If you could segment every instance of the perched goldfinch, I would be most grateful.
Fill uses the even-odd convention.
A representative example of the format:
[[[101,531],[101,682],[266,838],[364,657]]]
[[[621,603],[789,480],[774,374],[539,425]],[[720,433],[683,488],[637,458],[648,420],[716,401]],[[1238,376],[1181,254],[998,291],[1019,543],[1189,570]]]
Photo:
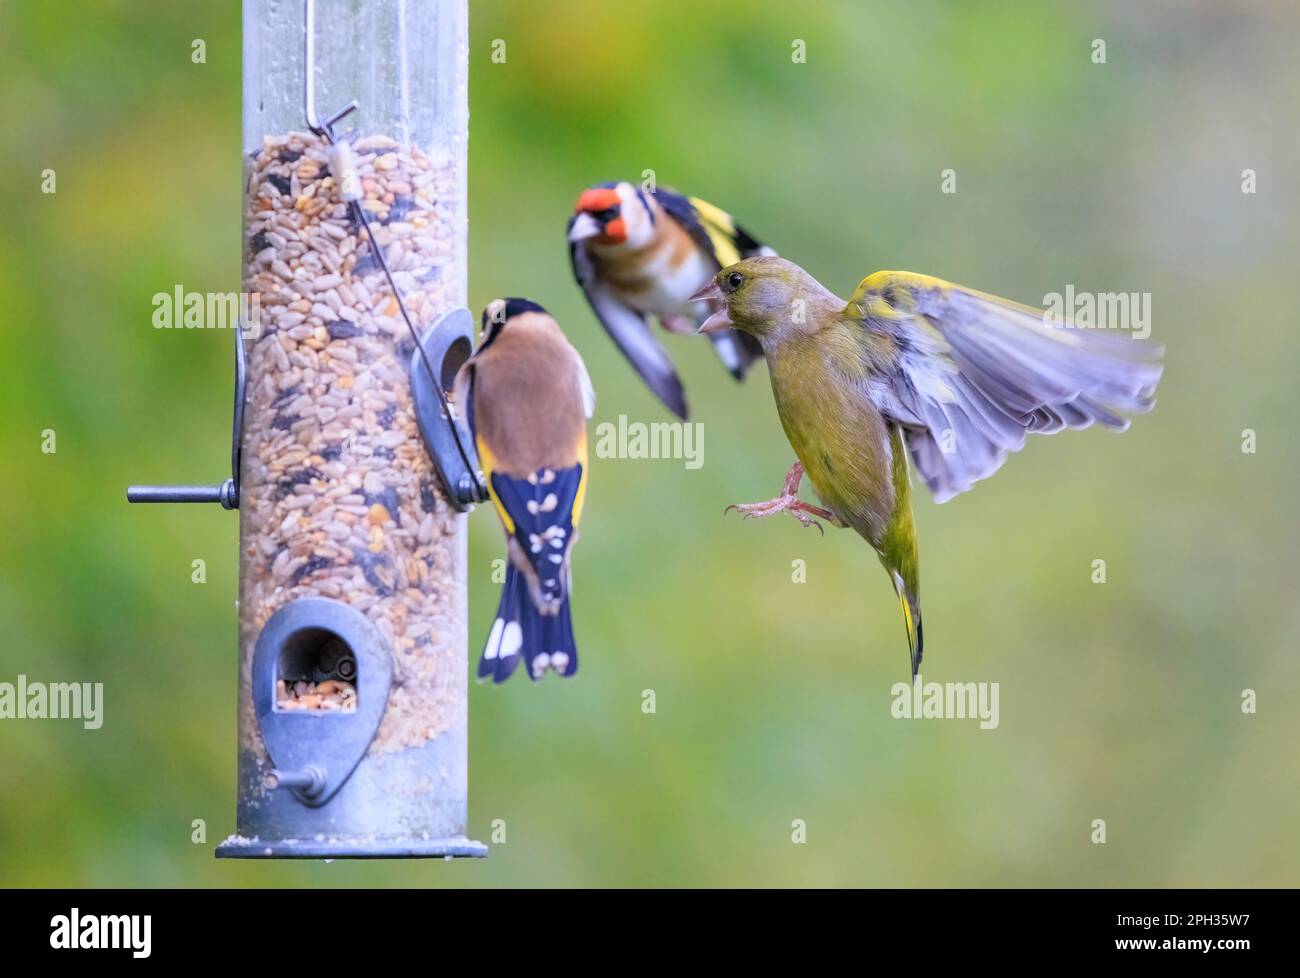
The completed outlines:
[[[752,255],[775,254],[738,226],[730,215],[707,202],[661,187],[649,192],[626,181],[592,187],[581,193],[567,228],[574,274],[600,322],[654,394],[682,420],[689,416],[683,386],[669,357],[647,327],[647,318],[654,315],[668,332],[691,335],[715,309],[691,296],[722,267]],[[716,354],[735,379],[741,380],[762,351],[753,337],[723,329],[710,334]]]
[[[467,405],[466,415],[494,504],[506,532],[508,565],[498,610],[479,663],[478,676],[500,683],[510,676],[522,658],[530,678],[538,681],[549,670],[571,677],[579,666],[570,613],[570,560],[585,496],[588,464],[586,422],[595,403],[585,364],[545,308],[524,298],[494,300],[482,313],[483,334],[479,347],[458,373],[455,386],[457,403]]]
[[[915,678],[923,650],[919,593],[918,544],[911,506],[908,455],[940,504],[996,472],[1009,453],[1022,449],[1027,433],[1045,434],[1095,423],[1121,431],[1129,424],[1120,414],[1148,412],[1162,371],[1161,350],[1126,337],[1048,325],[1040,311],[935,278],[907,272],[883,271],[864,278],[847,304],[798,266],[780,258],[753,258],[723,269],[694,299],[722,302],[725,307],[702,325],[701,331],[735,328],[757,338],[766,356],[778,414],[797,457],[780,496],[768,502],[736,506],[748,519],[788,511],[809,527],[815,516],[855,530],[878,552],[899,596]],[[796,497],[805,472],[825,509],[801,502]]]

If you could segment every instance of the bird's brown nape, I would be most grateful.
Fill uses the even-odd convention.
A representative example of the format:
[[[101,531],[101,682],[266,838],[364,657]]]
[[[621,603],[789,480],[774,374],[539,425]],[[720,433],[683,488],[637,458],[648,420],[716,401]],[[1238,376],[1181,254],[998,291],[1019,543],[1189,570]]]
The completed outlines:
[[[508,319],[496,341],[474,358],[474,417],[477,434],[491,447],[499,469],[515,476],[525,476],[544,465],[573,465],[586,430],[579,376],[575,366],[575,352],[549,316],[530,312]],[[551,406],[547,411],[536,410],[542,404]]]

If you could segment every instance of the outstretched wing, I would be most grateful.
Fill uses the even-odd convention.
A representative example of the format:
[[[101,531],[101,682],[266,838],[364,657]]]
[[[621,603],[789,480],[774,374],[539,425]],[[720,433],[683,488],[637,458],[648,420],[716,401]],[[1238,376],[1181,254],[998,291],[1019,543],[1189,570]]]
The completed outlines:
[[[593,311],[609,335],[651,390],[675,415],[684,420],[689,416],[682,383],[668,354],[652,335],[644,317],[621,301],[597,276],[580,241],[570,245],[571,261],[575,278],[582,289]]]
[[[688,197],[663,187],[655,189],[654,196],[669,216],[686,230],[699,247],[714,260],[719,270],[745,258],[761,255],[776,255],[775,251],[758,241],[736,222],[729,213],[697,197]],[[733,330],[725,330],[709,334],[719,358],[736,379],[743,379],[750,366],[763,355],[758,341],[748,334]]]
[[[870,393],[885,414],[903,425],[912,457],[938,503],[945,501],[995,472],[1009,454],[1023,447],[1027,433],[1049,434],[1067,428],[1085,428],[1096,423],[1121,431],[1130,424],[1123,415],[1150,411],[1162,369],[1160,348],[1133,339],[1067,325],[1048,325],[1044,312],[928,276],[884,270],[862,280],[844,312],[882,338],[881,352],[892,365],[870,381]]]

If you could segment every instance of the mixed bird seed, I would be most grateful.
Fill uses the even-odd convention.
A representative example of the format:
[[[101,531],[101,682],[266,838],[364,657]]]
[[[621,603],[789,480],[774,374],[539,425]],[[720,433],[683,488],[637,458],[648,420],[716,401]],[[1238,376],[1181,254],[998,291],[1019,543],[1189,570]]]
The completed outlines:
[[[276,691],[276,710],[315,710],[353,712],[356,708],[356,691],[354,686],[346,681],[331,679],[316,683],[301,680],[293,683],[278,679]]]
[[[247,161],[244,289],[260,296],[261,322],[245,336],[248,376],[241,488],[241,636],[244,709],[252,711],[249,687],[253,649],[262,627],[280,607],[300,597],[341,600],[367,616],[385,638],[393,657],[393,685],[372,753],[415,747],[463,722],[457,689],[465,680],[464,538],[457,513],[448,506],[417,427],[407,373],[414,344],[367,234],[341,197],[326,145],[312,134],[293,133],[266,139]],[[367,216],[416,327],[423,332],[443,312],[465,302],[462,178],[453,159],[440,159],[383,137],[367,137],[352,143]],[[282,680],[277,707],[302,710],[355,708],[355,690],[350,683],[328,689]],[[255,750],[257,724],[247,715],[242,729]]]

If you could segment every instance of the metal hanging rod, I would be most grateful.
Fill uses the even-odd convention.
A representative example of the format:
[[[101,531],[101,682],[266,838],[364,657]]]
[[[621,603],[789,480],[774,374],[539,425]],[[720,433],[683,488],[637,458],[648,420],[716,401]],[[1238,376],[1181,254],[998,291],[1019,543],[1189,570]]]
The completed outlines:
[[[243,423],[246,388],[246,356],[243,343],[244,324],[240,318],[235,331],[235,370],[231,454],[231,476],[218,485],[140,485],[127,487],[127,498],[129,503],[219,503],[225,510],[233,510],[239,507]]]

